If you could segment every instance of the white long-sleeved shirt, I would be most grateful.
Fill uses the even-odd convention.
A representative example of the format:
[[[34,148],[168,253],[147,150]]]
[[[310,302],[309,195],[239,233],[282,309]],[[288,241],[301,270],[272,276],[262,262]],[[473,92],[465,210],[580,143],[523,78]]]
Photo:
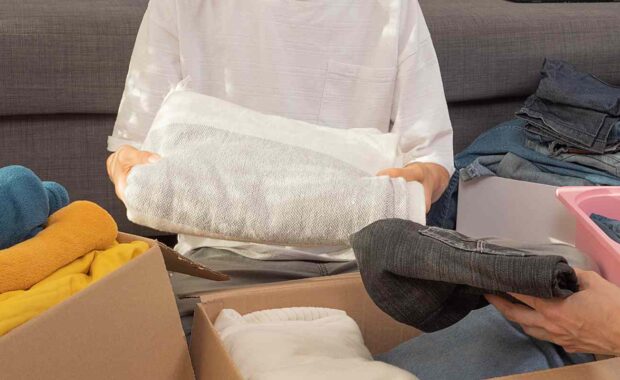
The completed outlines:
[[[371,127],[400,134],[400,146],[405,155],[405,162],[430,162],[442,165],[451,173],[453,169],[452,131],[437,59],[428,29],[417,0],[151,0],[138,33],[114,130],[108,141],[108,149],[113,151],[124,144],[140,147],[166,94],[182,79],[189,77],[191,90],[214,96],[262,112],[338,128]],[[277,247],[208,239],[180,235],[177,249],[183,252],[206,246],[228,249],[252,258],[331,260],[353,259],[351,250],[333,247],[311,252],[291,247]]]

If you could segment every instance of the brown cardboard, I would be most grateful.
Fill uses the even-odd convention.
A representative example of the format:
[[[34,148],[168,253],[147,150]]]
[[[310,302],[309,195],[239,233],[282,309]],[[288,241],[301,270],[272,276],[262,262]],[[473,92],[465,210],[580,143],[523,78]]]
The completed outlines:
[[[201,296],[202,303],[196,306],[190,352],[197,380],[242,380],[241,375],[228,354],[212,324],[222,309],[229,308],[234,309],[243,314],[255,311],[276,308],[300,306],[310,306],[336,308],[346,311],[359,324],[366,344],[373,354],[384,352],[419,334],[417,330],[396,322],[376,307],[367,294],[358,273],[336,276],[326,277],[214,292]],[[502,378],[506,380],[575,380],[579,379],[608,380],[620,378],[620,358],[581,365]]]
[[[214,271],[207,267],[199,263],[192,261],[160,242],[157,242],[162,253],[166,267],[169,271],[181,273],[197,277],[218,281],[225,281],[229,279],[228,275]]]
[[[149,243],[149,250],[99,281],[0,338],[0,378],[5,379],[167,379],[194,379],[193,372],[185,339],[160,247],[155,241],[122,233],[117,237],[120,242],[140,240]],[[189,264],[177,264],[176,270],[185,269]],[[203,276],[221,277],[208,271]],[[177,254],[168,251],[169,261]]]
[[[575,220],[557,198],[555,194],[557,187],[496,177],[483,178],[460,183],[459,192],[458,213],[456,230],[468,236],[475,237],[500,237],[528,243],[539,243],[562,242],[574,244],[575,226]]]
[[[210,293],[201,297],[202,303],[198,305],[195,312],[191,346],[190,350],[197,380],[219,380],[224,379],[241,380],[240,376],[218,337],[212,325],[220,311],[225,308],[232,308],[243,314],[264,309],[301,306],[309,306],[335,308],[345,310],[358,324],[362,332],[366,344],[373,354],[384,352],[402,342],[419,334],[417,330],[393,320],[373,303],[367,294],[357,273],[337,276],[316,278],[247,288],[234,289]]]

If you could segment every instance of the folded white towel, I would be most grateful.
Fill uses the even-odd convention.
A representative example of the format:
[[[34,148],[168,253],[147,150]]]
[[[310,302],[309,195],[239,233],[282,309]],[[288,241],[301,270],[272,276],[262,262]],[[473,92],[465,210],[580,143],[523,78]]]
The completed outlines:
[[[243,316],[231,309],[222,310],[215,323],[215,327],[228,351],[244,378],[252,380],[316,380],[345,380],[349,379],[362,380],[415,380],[416,377],[405,371],[382,362],[374,361],[363,341],[362,335],[356,322],[343,311],[333,309],[306,307],[302,307],[266,310],[252,313]]]
[[[142,148],[159,153],[162,158],[158,163],[134,167],[129,176],[125,196],[129,219],[139,224],[165,231],[221,239],[270,244],[305,246],[348,246],[348,235],[377,220],[395,217],[425,223],[425,205],[423,188],[420,183],[375,176],[378,170],[399,164],[397,136],[364,129],[341,130],[259,113],[219,99],[183,90],[175,90],[165,99]]]

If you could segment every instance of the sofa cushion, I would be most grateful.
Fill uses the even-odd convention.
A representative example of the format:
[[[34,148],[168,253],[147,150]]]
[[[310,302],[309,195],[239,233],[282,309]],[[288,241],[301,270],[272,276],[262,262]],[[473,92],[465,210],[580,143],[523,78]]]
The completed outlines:
[[[545,57],[563,59],[576,65],[578,69],[594,73],[602,79],[620,84],[620,39],[616,36],[620,23],[620,3],[516,3],[504,0],[419,0],[426,18],[437,51],[448,101],[452,102],[507,97],[525,96],[535,91],[539,78],[539,72]]]
[[[55,113],[116,113],[122,92],[130,56],[141,19],[149,0],[1,0],[0,8],[0,115]]]

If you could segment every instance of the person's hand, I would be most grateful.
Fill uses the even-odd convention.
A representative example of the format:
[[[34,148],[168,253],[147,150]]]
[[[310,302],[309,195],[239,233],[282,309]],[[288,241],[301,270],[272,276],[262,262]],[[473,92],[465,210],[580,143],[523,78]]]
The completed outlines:
[[[380,171],[377,176],[388,176],[394,178],[401,177],[408,181],[415,181],[420,182],[423,186],[425,191],[426,211],[429,211],[432,203],[438,200],[446,188],[449,180],[449,173],[443,166],[432,163],[412,163],[403,168],[391,168]]]
[[[552,300],[511,293],[511,295],[529,306],[512,303],[498,296],[486,295],[487,300],[497,308],[507,319],[520,324],[527,334],[539,339],[549,341],[561,346],[568,352],[576,352],[615,355],[620,355],[620,288],[602,278],[596,273],[575,269],[579,280],[580,290],[567,298],[562,300]]]
[[[115,186],[115,191],[118,198],[124,201],[124,191],[126,186],[127,178],[131,169],[137,165],[157,162],[160,158],[157,154],[145,151],[141,151],[129,145],[125,145],[121,147],[114,153],[109,156],[106,162],[108,176]]]

